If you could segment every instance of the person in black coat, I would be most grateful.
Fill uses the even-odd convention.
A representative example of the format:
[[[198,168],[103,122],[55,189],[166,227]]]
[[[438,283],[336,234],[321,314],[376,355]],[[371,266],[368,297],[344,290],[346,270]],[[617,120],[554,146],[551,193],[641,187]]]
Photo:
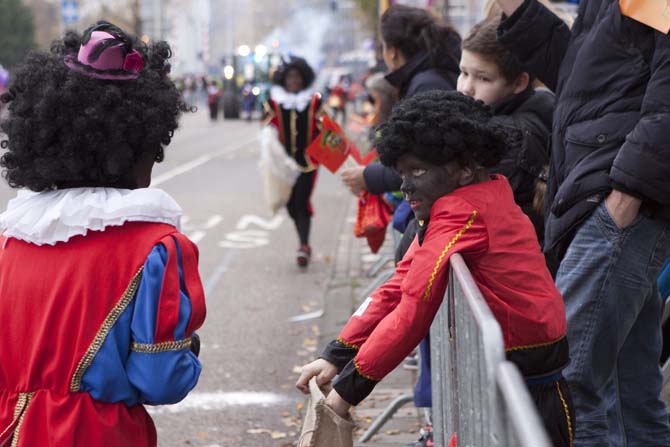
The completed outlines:
[[[384,61],[391,72],[385,77],[399,92],[399,98],[411,97],[417,93],[430,90],[455,90],[458,73],[458,61],[460,57],[460,37],[456,31],[444,24],[427,10],[394,3],[382,15],[380,23]],[[399,190],[401,182],[399,175],[391,168],[375,163],[363,168],[350,168],[342,172],[343,181],[356,196],[363,188],[374,194]]]
[[[520,66],[515,57],[497,41],[497,29],[500,23],[500,17],[494,17],[478,23],[470,31],[463,41],[457,90],[462,93],[482,101],[493,108],[495,123],[520,131],[515,145],[511,146],[499,164],[488,171],[492,173],[503,174],[508,180],[513,190],[516,202],[533,223],[541,245],[544,238],[544,220],[541,210],[536,206],[538,189],[546,187],[545,167],[549,164],[549,138],[551,131],[555,95],[545,89],[535,90],[530,75]]]
[[[575,446],[627,445],[632,446],[670,446],[670,428],[664,404],[659,397],[663,380],[658,364],[661,348],[660,316],[663,305],[655,281],[670,250],[670,142],[670,39],[666,34],[622,14],[619,0],[582,0],[572,30],[536,0],[497,0],[506,15],[497,31],[500,42],[516,55],[521,64],[556,93],[549,178],[547,192],[545,248],[562,260],[555,279],[566,304],[571,363],[565,371],[576,405]],[[654,17],[663,17],[663,5]]]

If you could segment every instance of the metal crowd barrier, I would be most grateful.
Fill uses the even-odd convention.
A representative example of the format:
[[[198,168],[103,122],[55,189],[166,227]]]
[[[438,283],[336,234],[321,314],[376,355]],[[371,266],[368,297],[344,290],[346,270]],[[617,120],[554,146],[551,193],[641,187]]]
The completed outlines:
[[[455,432],[458,447],[481,447],[512,446],[539,447],[550,446],[550,442],[521,376],[516,366],[506,361],[502,333],[500,327],[484,300],[461,256],[455,253],[450,259],[450,277],[444,301],[431,327],[431,361],[434,441],[437,447],[447,447]]]

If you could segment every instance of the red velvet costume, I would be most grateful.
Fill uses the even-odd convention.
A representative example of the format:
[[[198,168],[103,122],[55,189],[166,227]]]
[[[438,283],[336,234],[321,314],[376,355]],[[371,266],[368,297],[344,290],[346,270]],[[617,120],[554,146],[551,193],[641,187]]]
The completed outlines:
[[[288,109],[284,108],[277,102],[270,98],[265,105],[265,124],[269,124],[273,126],[277,129],[280,141],[285,148],[288,154],[295,158],[299,165],[306,171],[311,171],[318,163],[310,157],[304,154],[305,149],[316,137],[319,133],[319,118],[322,103],[320,94],[316,93],[312,97],[305,110],[300,111],[293,109]],[[306,134],[300,129],[307,129]],[[292,133],[291,129],[296,129]]]
[[[156,430],[143,405],[127,405],[123,402],[107,403],[93,399],[90,393],[81,391],[81,380],[119,316],[134,298],[147,256],[157,243],[166,247],[168,258],[156,316],[155,345],[149,347],[157,352],[174,344],[175,327],[179,317],[179,275],[176,258],[179,250],[184,273],[185,286],[189,290],[192,309],[186,330],[187,335],[202,325],[205,313],[204,297],[197,273],[197,248],[170,224],[136,222],[74,237],[66,243],[39,246],[16,239],[0,237],[0,244],[6,244],[0,252],[0,289],[5,296],[22,298],[0,300],[0,324],[13,339],[3,338],[3,347],[0,351],[0,438],[0,445],[6,445],[31,447],[46,446],[156,446]]]
[[[342,370],[334,388],[347,401],[354,405],[367,396],[377,382],[399,365],[426,335],[444,297],[448,278],[449,258],[454,252],[462,255],[493,314],[501,325],[508,357],[517,364],[526,377],[538,376],[559,371],[567,362],[566,323],[563,301],[547,269],[531,223],[514,202],[512,190],[504,177],[495,175],[491,181],[461,187],[437,200],[431,208],[429,223],[417,236],[403,259],[397,266],[395,275],[371,295],[351,318],[336,340],[329,345],[323,356]]]

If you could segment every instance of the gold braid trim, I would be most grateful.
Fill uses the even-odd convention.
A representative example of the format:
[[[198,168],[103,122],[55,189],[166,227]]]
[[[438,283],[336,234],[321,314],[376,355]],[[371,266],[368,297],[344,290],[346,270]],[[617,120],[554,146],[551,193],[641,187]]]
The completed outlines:
[[[444,258],[448,252],[455,244],[461,237],[466,231],[470,229],[478,213],[475,209],[471,215],[467,223],[457,233],[445,247],[437,260],[425,291],[422,298],[425,302],[430,296],[433,284]]]
[[[361,370],[358,364],[354,359],[353,362],[355,368],[359,375],[368,380],[375,381],[373,382],[378,382],[381,380],[365,374],[361,372]]]
[[[573,447],[573,436],[572,425],[569,411],[568,406],[561,391],[559,382],[556,380],[556,385],[560,400],[561,400],[565,414],[568,431],[569,439],[569,447]]]
[[[177,341],[172,341],[164,342],[156,344],[146,344],[133,342],[131,346],[131,351],[142,353],[159,353],[171,351],[178,351],[190,347],[192,342],[191,338],[181,340]]]
[[[31,399],[35,392],[30,392],[28,393],[20,393],[19,398],[16,405],[14,413],[14,421],[18,417],[18,422],[13,434],[12,441],[10,447],[18,447],[20,429],[26,412]]]
[[[348,348],[358,350],[360,349],[360,347],[350,343],[346,342],[343,338],[339,337],[337,337],[336,341],[342,344]]]
[[[511,347],[506,349],[506,352],[519,351],[517,350],[533,349],[548,346],[559,342],[565,338],[565,334],[557,339],[547,342],[529,345]]]
[[[120,299],[104,320],[101,327],[91,343],[88,349],[80,361],[72,377],[70,385],[70,392],[79,392],[83,375],[90,366],[113,326],[135,296],[143,271],[142,266],[132,279],[130,283]]]

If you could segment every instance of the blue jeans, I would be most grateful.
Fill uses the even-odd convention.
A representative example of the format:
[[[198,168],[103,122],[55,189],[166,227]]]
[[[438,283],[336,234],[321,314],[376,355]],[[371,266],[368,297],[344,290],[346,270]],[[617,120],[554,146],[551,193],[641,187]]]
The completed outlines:
[[[659,361],[662,344],[660,323],[662,302],[657,286],[656,279],[670,251],[670,229],[668,224],[640,216],[627,228],[620,230],[613,221],[605,205],[601,204],[579,228],[558,270],[556,283],[564,298],[568,323],[571,363],[564,372],[572,393],[576,411],[575,446],[620,446],[633,447],[670,446],[670,428],[664,403],[660,399],[662,377]]]

